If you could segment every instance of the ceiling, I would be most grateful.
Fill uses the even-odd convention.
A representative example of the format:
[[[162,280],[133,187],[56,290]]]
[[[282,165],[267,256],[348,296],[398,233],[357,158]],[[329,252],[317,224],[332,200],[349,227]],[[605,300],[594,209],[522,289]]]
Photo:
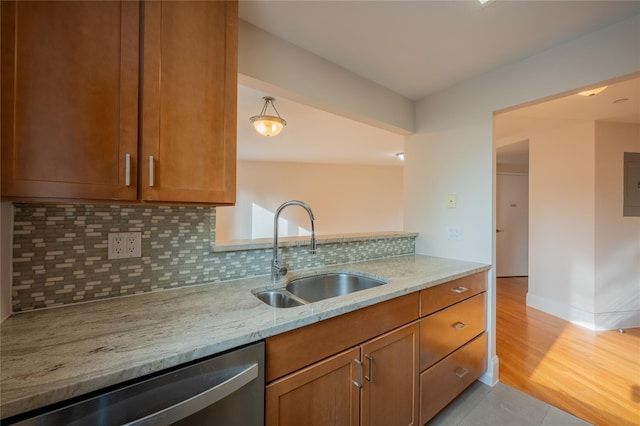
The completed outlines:
[[[522,59],[564,42],[640,13],[640,1],[558,1],[494,0],[481,7],[477,0],[443,1],[277,1],[268,0],[248,1],[240,0],[240,18],[260,28],[322,57],[410,99],[416,100],[452,86],[474,76]],[[260,112],[261,97],[268,94],[240,86],[238,96],[238,158],[244,159],[275,161],[330,162],[379,164],[398,164],[395,153],[402,150],[403,138],[393,133],[375,128],[285,99],[276,99],[276,108],[289,123],[281,134],[273,138],[260,137],[254,133],[247,118]],[[593,113],[593,107],[573,109],[573,102],[557,100],[558,104],[540,105],[526,112],[540,119],[571,111],[572,119],[583,113]],[[500,136],[520,131],[535,118],[524,118],[525,111],[503,117]],[[622,103],[631,110],[637,103],[637,83],[627,88],[636,92],[622,96],[630,98],[630,102]],[[595,104],[609,89],[602,94],[589,99]]]
[[[640,78],[634,78],[608,85],[604,91],[594,96],[586,97],[574,93],[558,97],[554,99],[500,113],[495,116],[493,126],[497,150],[497,161],[500,165],[528,165],[528,137],[533,128],[536,132],[564,125],[570,122],[585,121],[605,121],[640,124]]]

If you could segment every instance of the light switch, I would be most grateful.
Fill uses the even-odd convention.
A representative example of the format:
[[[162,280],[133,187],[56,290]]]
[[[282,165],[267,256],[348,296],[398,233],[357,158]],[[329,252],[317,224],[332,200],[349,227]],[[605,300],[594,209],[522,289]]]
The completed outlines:
[[[453,209],[451,208],[456,208],[457,204],[457,198],[455,194],[448,194],[447,197],[446,202],[447,208]]]

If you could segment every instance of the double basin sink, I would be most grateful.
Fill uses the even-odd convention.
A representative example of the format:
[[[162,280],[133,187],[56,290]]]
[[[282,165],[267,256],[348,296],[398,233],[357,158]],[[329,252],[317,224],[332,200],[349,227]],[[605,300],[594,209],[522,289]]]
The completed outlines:
[[[288,282],[284,288],[262,291],[255,293],[255,296],[268,305],[279,308],[286,308],[299,306],[318,301],[376,287],[387,284],[387,281],[368,277],[351,273],[327,273],[316,275],[294,279]]]

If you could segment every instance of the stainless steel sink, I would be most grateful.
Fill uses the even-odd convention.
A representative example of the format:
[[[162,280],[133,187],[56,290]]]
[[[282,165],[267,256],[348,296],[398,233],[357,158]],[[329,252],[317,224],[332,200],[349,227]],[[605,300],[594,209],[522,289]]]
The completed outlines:
[[[284,291],[280,290],[267,290],[255,294],[260,300],[269,305],[274,307],[281,308],[287,308],[291,307],[300,306],[304,304],[302,301],[297,300],[293,297],[292,297]]]
[[[288,282],[285,288],[256,292],[255,296],[268,305],[279,308],[286,308],[298,306],[318,301],[384,285],[387,281],[349,273],[327,273],[294,279]]]
[[[294,295],[309,302],[313,302],[352,293],[386,284],[388,282],[359,275],[344,273],[328,273],[326,274],[317,275],[295,279],[289,282],[285,288]]]

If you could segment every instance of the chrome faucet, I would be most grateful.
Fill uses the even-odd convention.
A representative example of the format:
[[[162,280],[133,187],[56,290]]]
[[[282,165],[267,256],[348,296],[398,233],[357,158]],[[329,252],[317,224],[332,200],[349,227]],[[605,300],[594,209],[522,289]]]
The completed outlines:
[[[309,216],[311,224],[310,254],[315,254],[317,249],[314,226],[314,216],[312,210],[306,203],[296,200],[292,200],[284,203],[276,209],[274,220],[274,232],[273,255],[271,266],[271,281],[275,282],[288,273],[287,268],[283,265],[281,260],[278,257],[278,220],[281,213],[287,206],[296,205],[302,207],[306,210]]]

